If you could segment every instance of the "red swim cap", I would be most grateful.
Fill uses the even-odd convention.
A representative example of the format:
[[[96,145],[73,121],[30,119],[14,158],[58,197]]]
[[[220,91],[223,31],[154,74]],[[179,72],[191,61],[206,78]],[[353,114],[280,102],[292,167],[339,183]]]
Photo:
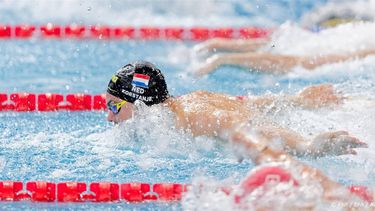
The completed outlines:
[[[279,183],[288,183],[292,181],[294,186],[298,186],[298,182],[294,179],[292,177],[290,173],[283,169],[279,167],[264,167],[260,169],[259,169],[252,173],[246,178],[241,182],[240,187],[243,191],[241,195],[236,195],[235,198],[235,202],[238,203],[249,194],[257,188],[264,185],[270,185],[274,186]]]
[[[373,198],[371,191],[365,186],[351,186],[347,188],[349,189],[351,193],[355,194],[361,198],[369,203],[373,202],[374,199]]]

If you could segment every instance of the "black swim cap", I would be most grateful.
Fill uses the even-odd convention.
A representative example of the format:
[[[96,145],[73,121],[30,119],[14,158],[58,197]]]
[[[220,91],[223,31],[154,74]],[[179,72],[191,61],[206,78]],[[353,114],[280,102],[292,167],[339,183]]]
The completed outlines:
[[[115,96],[128,102],[133,103],[137,100],[143,101],[146,105],[150,106],[156,104],[164,102],[169,96],[166,83],[163,75],[159,69],[152,64],[148,62],[143,61],[139,61],[134,63],[128,64],[123,67],[115,73],[109,83],[107,91],[110,94]]]

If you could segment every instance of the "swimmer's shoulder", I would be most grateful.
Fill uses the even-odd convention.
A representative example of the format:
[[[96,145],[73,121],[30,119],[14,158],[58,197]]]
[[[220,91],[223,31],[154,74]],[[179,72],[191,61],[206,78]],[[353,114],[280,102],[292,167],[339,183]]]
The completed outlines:
[[[204,98],[208,99],[207,98],[217,97],[215,96],[220,96],[221,94],[211,92],[203,90],[196,90],[198,91],[194,91],[184,95],[178,97],[178,99],[182,100],[189,99],[194,99],[198,98],[199,99]]]
[[[246,104],[248,100],[248,96],[234,96],[222,93],[211,92],[202,90],[198,90],[181,96],[175,99],[180,103],[184,104],[188,103],[199,104],[203,103],[204,104],[215,104],[219,103],[228,104],[228,103],[233,104]]]

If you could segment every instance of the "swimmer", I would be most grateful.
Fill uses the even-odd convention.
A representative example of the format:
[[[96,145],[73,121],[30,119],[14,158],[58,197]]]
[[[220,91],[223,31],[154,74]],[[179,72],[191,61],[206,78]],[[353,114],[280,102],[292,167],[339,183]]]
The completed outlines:
[[[198,91],[177,97],[170,96],[163,75],[159,69],[149,62],[136,62],[131,64],[127,64],[115,73],[109,83],[106,95],[106,102],[109,110],[107,120],[116,123],[132,118],[136,107],[135,101],[139,101],[149,106],[157,105],[167,107],[175,114],[177,127],[189,131],[195,136],[203,135],[229,140],[237,133],[236,129],[240,125],[246,124],[252,132],[262,136],[264,144],[270,144],[277,141],[283,150],[293,155],[306,155],[314,157],[330,155],[356,154],[355,148],[368,147],[365,143],[345,131],[327,132],[318,135],[312,139],[304,137],[290,129],[281,127],[271,120],[266,120],[266,114],[274,109],[281,109],[285,106],[313,109],[341,105],[345,99],[336,93],[331,85],[324,85],[307,87],[298,94],[285,96],[266,96],[252,97],[245,99],[227,95],[202,91]]]
[[[306,13],[301,17],[300,23],[304,28],[308,28],[315,31],[318,31],[322,29],[326,29],[331,27],[335,27],[341,24],[357,22],[373,22],[375,19],[374,12],[370,12],[375,10],[375,5],[373,0],[366,1],[330,1],[325,4],[321,5]]]
[[[266,39],[234,39],[234,40],[219,38],[215,38],[196,45],[194,48],[196,52],[215,52],[216,54],[208,58],[204,64],[194,71],[195,75],[202,76],[208,74],[223,65],[232,65],[253,70],[255,71],[276,74],[281,74],[289,72],[293,67],[300,66],[308,70],[313,70],[319,66],[332,63],[342,62],[355,59],[361,59],[371,55],[375,55],[375,49],[365,49],[350,53],[342,54],[319,55],[315,56],[305,56],[283,55],[257,51],[260,47],[264,46],[270,41]],[[227,53],[218,54],[219,51],[227,51]]]
[[[322,203],[322,202],[339,205],[346,210],[356,210],[360,208],[365,211],[375,199],[375,193],[371,193],[369,189],[363,186],[354,186],[347,188],[339,183],[332,180],[320,171],[299,161],[294,159],[289,155],[279,150],[271,145],[264,144],[262,136],[248,136],[248,126],[240,126],[233,135],[231,140],[235,145],[243,147],[247,154],[258,167],[250,171],[250,174],[240,182],[237,191],[233,196],[236,203],[242,207],[247,205],[249,198],[251,204],[257,208],[272,208],[276,204],[270,204],[269,198],[261,199],[273,188],[279,184],[290,184],[283,190],[275,190],[274,194],[281,191],[282,196],[282,191],[286,191],[285,197],[289,197],[293,187],[304,186],[310,185],[307,191],[311,194],[313,193],[318,195],[322,198],[310,198],[307,203],[289,204],[279,204],[284,208],[288,207],[290,209],[295,207],[314,210],[315,202]],[[306,188],[302,191],[306,192]]]

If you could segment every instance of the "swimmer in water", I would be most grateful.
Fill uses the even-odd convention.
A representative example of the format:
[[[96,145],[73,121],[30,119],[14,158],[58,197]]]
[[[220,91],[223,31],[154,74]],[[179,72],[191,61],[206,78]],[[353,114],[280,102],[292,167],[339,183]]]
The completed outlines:
[[[350,53],[342,54],[335,54],[312,56],[300,56],[275,54],[264,52],[257,52],[258,49],[268,44],[269,40],[267,39],[232,39],[215,38],[206,41],[195,46],[194,48],[196,52],[216,52],[225,51],[228,53],[215,54],[208,58],[204,64],[194,71],[195,75],[202,76],[208,74],[223,65],[232,65],[253,70],[255,71],[276,74],[281,74],[289,72],[293,67],[300,66],[308,70],[313,70],[319,66],[332,63],[342,62],[354,59],[359,59],[364,58],[370,55],[375,55],[375,49],[365,49]]]
[[[311,139],[306,138],[290,129],[282,127],[270,120],[266,120],[266,114],[273,110],[282,109],[286,106],[314,109],[324,107],[337,106],[343,103],[344,98],[336,93],[331,85],[324,85],[307,87],[297,95],[283,96],[267,96],[251,97],[244,99],[223,94],[198,91],[177,97],[170,96],[163,75],[159,69],[149,62],[136,62],[131,64],[127,64],[115,73],[109,83],[106,95],[106,99],[108,110],[108,121],[116,123],[132,118],[136,108],[135,101],[140,101],[149,106],[157,105],[167,107],[175,114],[177,127],[189,131],[195,136],[207,135],[229,141],[235,137],[239,137],[237,129],[240,125],[246,124],[253,132],[263,137],[264,144],[272,144],[276,141],[281,148],[292,155],[306,155],[315,157],[331,155],[356,154],[355,148],[362,147],[367,147],[367,144],[344,131],[322,133]]]
[[[243,208],[250,205],[257,209],[267,210],[271,210],[277,206],[280,210],[296,209],[311,210],[324,203],[331,205],[335,205],[342,210],[371,210],[371,204],[375,198],[375,192],[372,193],[370,189],[364,186],[352,186],[348,188],[324,175],[321,171],[297,160],[276,147],[267,144],[263,140],[265,136],[254,133],[248,132],[252,130],[247,124],[239,127],[230,140],[237,146],[241,146],[246,153],[258,167],[250,171],[250,174],[241,181],[236,191],[233,195],[235,203],[239,206]],[[274,197],[278,194],[285,197],[290,197],[295,188],[302,187],[306,187],[302,191],[303,196],[308,195],[306,202],[294,203],[285,203],[285,200],[276,205],[270,201],[270,197]],[[286,184],[286,187],[279,186],[279,190],[274,188],[280,184]],[[338,136],[341,134],[337,133],[332,135]],[[315,194],[313,198],[310,194]]]

